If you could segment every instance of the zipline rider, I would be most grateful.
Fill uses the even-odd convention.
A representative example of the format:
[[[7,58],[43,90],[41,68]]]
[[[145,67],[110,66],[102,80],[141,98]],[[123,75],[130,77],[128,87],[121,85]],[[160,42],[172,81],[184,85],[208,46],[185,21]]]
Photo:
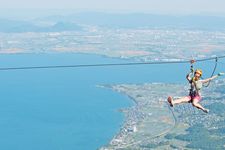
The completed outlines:
[[[202,74],[202,70],[200,69],[196,69],[193,77],[193,68],[191,68],[191,72],[186,76],[186,78],[190,84],[191,85],[191,89],[190,90],[189,95],[176,100],[173,100],[173,99],[170,95],[167,100],[172,108],[175,104],[186,103],[192,103],[193,106],[197,108],[202,110],[203,112],[208,113],[209,111],[209,110],[203,107],[199,102],[200,102],[202,98],[201,97],[201,91],[200,93],[203,84],[208,83],[212,80],[213,80],[218,77],[224,75],[224,73],[218,73],[218,74],[206,79],[201,79]]]

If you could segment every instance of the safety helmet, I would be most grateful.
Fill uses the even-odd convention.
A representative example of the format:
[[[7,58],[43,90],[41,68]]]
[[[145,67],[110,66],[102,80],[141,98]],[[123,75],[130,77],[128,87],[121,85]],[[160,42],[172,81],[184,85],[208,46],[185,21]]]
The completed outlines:
[[[201,77],[202,75],[202,70],[200,69],[196,69],[195,72],[196,73],[200,74]]]

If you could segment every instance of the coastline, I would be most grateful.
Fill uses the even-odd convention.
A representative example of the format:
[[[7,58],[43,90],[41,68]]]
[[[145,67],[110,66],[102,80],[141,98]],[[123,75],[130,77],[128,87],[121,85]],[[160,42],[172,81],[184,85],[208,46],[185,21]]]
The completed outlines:
[[[120,129],[120,130],[113,138],[108,144],[100,148],[100,150],[126,149],[137,147],[138,148],[140,144],[147,143],[148,140],[153,140],[164,135],[174,128],[176,122],[172,113],[170,109],[166,103],[164,103],[164,98],[159,98],[159,100],[155,100],[154,97],[159,94],[153,90],[146,96],[152,100],[147,100],[147,98],[137,92],[138,91],[141,93],[143,90],[138,90],[140,85],[125,85],[104,85],[100,87],[104,88],[108,88],[119,93],[129,97],[135,104],[131,107],[123,109],[120,111],[125,114],[125,119],[124,123]],[[150,87],[158,86],[162,86],[164,84],[156,83],[152,83],[150,84],[145,84],[147,90],[145,90],[143,94],[147,92]],[[150,129],[148,133],[148,127],[152,125],[161,126],[156,130]],[[157,115],[162,118],[163,122],[161,125],[161,120],[154,119]],[[159,109],[163,110],[160,112],[157,110]],[[132,92],[135,88],[137,91]],[[157,107],[158,102],[161,104]]]
[[[206,94],[206,95],[201,103],[207,107],[212,107],[211,113],[206,114],[188,104],[182,105],[178,105],[172,108],[168,105],[166,100],[168,95],[175,97],[185,95],[187,92],[187,86],[180,84],[153,83],[137,84],[103,85],[102,88],[109,88],[121,94],[128,96],[135,104],[134,106],[127,108],[121,110],[125,115],[125,120],[120,130],[112,139],[108,144],[98,149],[101,150],[120,150],[139,149],[137,150],[156,149],[186,149],[190,150],[195,149],[195,146],[200,147],[204,147],[204,140],[199,139],[200,144],[195,145],[195,141],[189,141],[179,137],[188,136],[198,136],[198,133],[189,133],[197,126],[204,130],[201,132],[209,132],[210,130],[222,128],[218,124],[225,119],[216,113],[216,109],[214,107],[225,106],[225,101],[223,91],[217,90],[223,88],[225,84],[225,80],[220,80],[221,82],[216,81],[211,85],[210,89],[206,88],[203,91],[208,94],[211,90],[211,95]],[[208,140],[212,138],[210,134],[203,138]],[[215,125],[215,119],[219,123]],[[219,135],[212,135],[215,136],[219,138]],[[214,146],[217,144],[214,141]]]

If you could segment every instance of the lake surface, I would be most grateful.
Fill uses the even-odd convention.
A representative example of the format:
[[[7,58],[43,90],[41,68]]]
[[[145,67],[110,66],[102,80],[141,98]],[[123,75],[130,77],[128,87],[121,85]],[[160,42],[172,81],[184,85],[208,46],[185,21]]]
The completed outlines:
[[[96,85],[107,84],[133,83],[138,84],[149,82],[182,83],[186,83],[185,76],[190,69],[188,64],[168,64],[166,65],[149,65],[127,66],[100,67],[82,68],[39,69],[31,70],[22,70],[0,71],[0,91],[1,95],[0,102],[0,149],[9,150],[94,150],[108,143],[119,130],[124,120],[123,114],[118,111],[121,108],[125,108],[133,105],[133,102],[125,96],[107,89],[96,87]],[[128,62],[132,60],[113,59],[95,55],[68,54],[22,54],[0,55],[1,67],[41,66],[48,65],[67,65],[82,64],[111,63]],[[203,68],[205,76],[210,76],[214,66],[214,61],[209,61],[205,63],[198,63],[197,67]],[[224,61],[218,64],[218,70],[225,72]]]

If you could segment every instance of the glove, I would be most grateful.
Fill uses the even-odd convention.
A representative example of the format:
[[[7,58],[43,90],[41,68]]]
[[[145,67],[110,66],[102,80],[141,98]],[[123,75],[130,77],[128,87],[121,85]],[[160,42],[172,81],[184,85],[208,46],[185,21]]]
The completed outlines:
[[[193,64],[196,62],[193,58],[191,61],[190,59],[190,63]]]
[[[218,76],[223,76],[225,74],[223,73],[218,73]]]

